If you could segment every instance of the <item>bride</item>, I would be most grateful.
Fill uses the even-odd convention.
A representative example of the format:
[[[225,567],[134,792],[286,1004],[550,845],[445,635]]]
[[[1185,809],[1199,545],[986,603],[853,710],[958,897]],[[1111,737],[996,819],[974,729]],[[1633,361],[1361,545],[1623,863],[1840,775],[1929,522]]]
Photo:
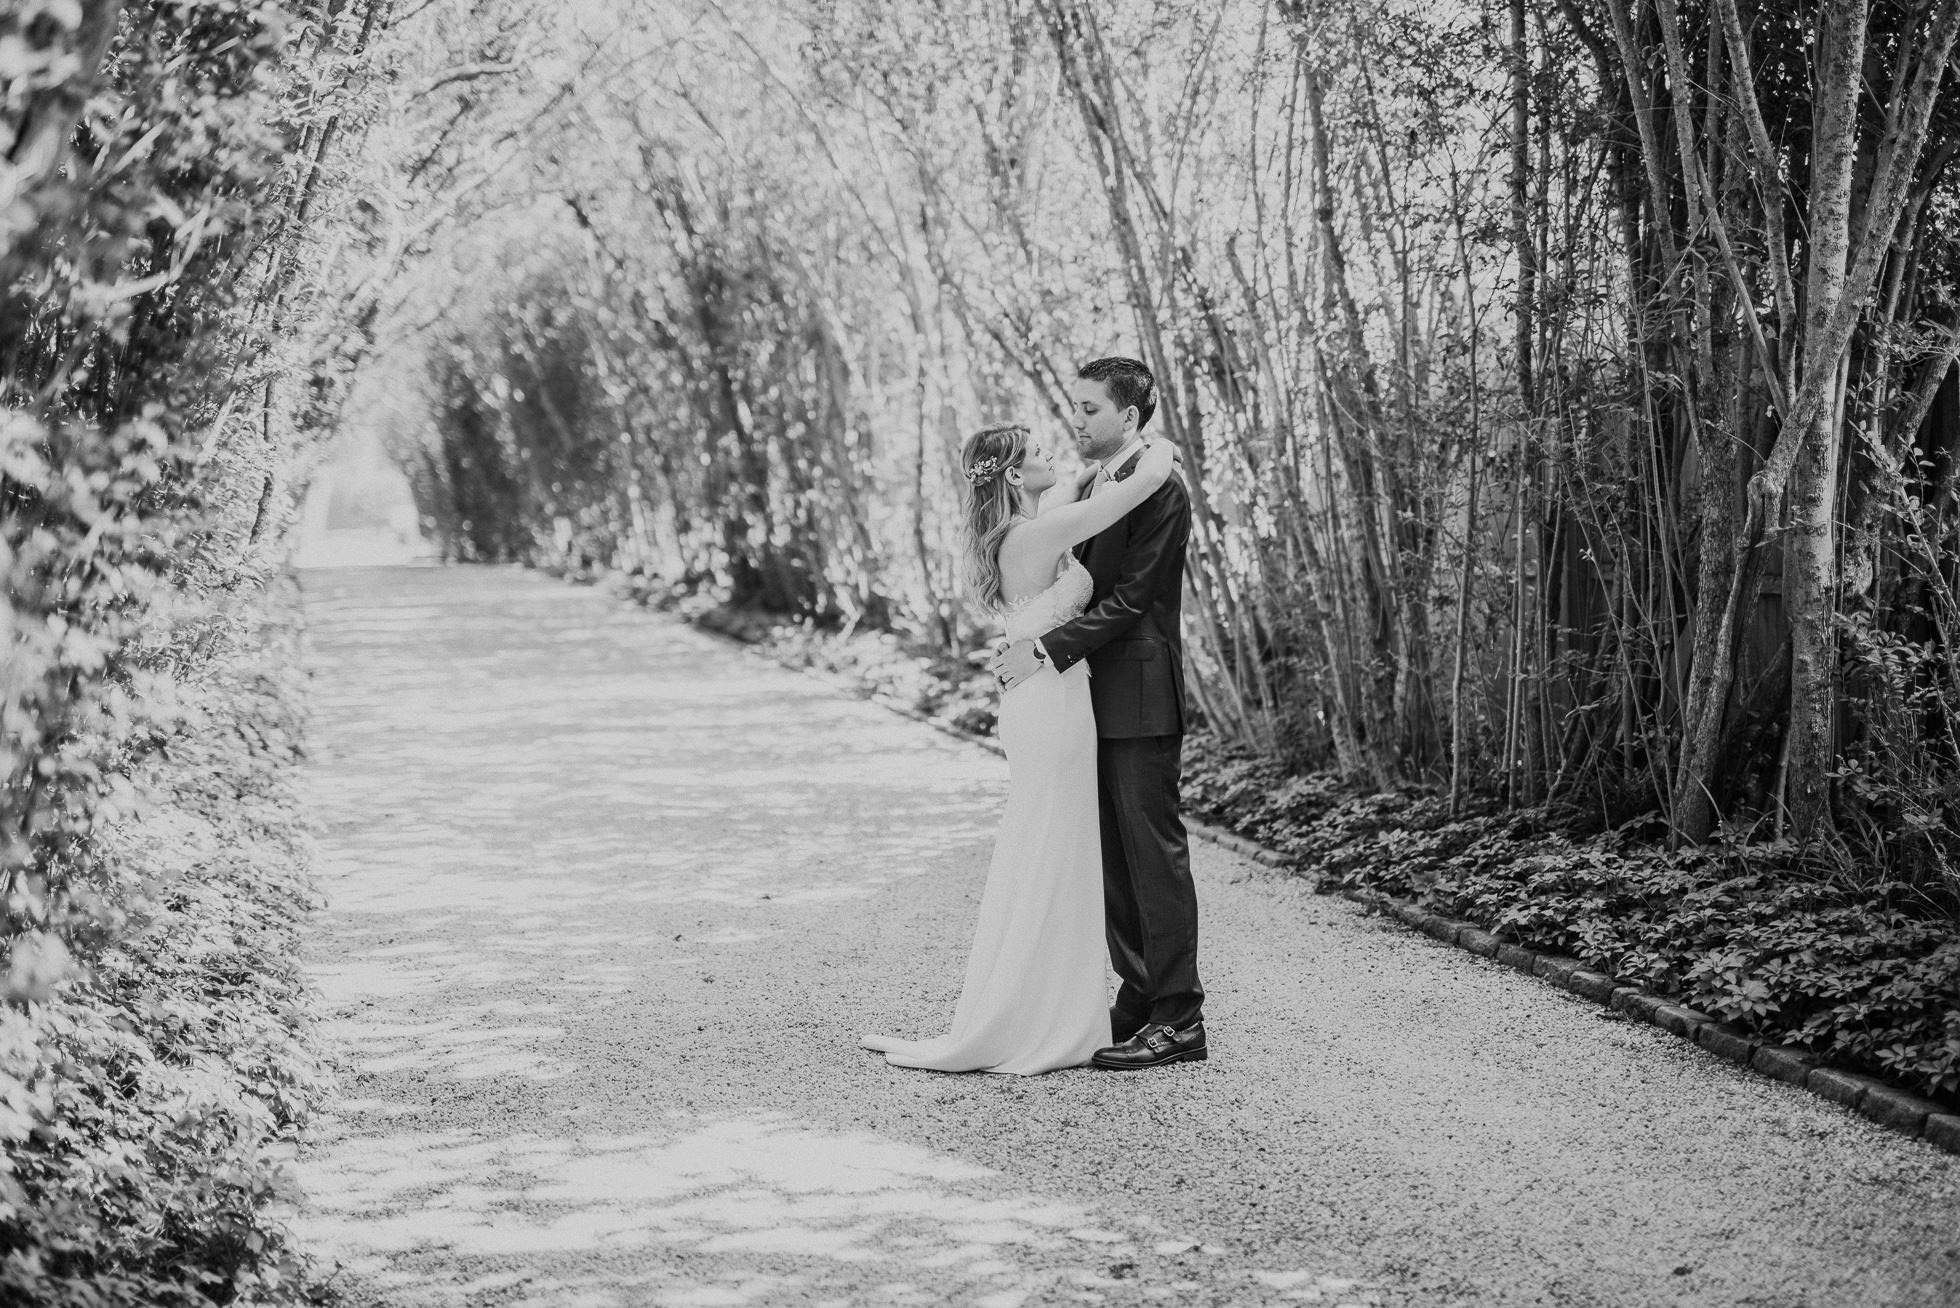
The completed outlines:
[[[1085,660],[1059,674],[1049,665],[1002,695],[997,731],[1011,767],[1009,796],[990,865],[962,991],[947,1034],[922,1041],[867,1034],[861,1042],[895,1065],[940,1070],[1035,1074],[1083,1064],[1110,1041],[1097,780],[1096,732]],[[1008,639],[1037,637],[1084,612],[1091,594],[1091,577],[1071,548],[1115,524],[1163,485],[1173,470],[1174,448],[1162,441],[1146,446],[1128,478],[1108,481],[1092,498],[1080,498],[1102,470],[1093,464],[1061,488],[1048,454],[1022,425],[983,429],[967,440],[960,459],[969,488],[965,530],[970,577],[981,604],[1003,615]]]

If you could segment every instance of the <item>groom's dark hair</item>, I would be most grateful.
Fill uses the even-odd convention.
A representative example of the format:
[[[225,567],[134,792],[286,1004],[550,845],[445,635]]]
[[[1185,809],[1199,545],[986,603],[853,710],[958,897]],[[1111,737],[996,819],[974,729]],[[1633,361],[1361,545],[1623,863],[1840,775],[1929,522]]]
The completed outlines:
[[[1078,378],[1102,383],[1118,410],[1133,406],[1138,410],[1138,430],[1147,425],[1156,407],[1154,376],[1141,361],[1124,357],[1104,357],[1092,361],[1078,368]]]

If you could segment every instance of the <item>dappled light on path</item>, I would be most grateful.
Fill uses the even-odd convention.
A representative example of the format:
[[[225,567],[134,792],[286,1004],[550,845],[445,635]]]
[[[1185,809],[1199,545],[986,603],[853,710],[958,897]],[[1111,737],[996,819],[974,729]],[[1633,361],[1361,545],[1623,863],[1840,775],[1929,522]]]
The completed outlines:
[[[341,1263],[350,1300],[380,1304],[1022,1304],[1064,1296],[1168,1303],[1216,1274],[1224,1248],[1080,1201],[1043,1195],[961,1155],[797,1108],[810,1071],[771,1057],[776,1040],[808,1040],[813,998],[801,993],[863,935],[862,905],[900,880],[954,874],[960,911],[916,951],[892,954],[889,981],[941,988],[908,1000],[903,1021],[935,1022],[955,969],[1006,777],[999,761],[685,630],[529,574],[478,570],[308,574],[321,730],[312,788],[333,929],[311,963],[347,1073],[347,1095],[304,1159],[303,1237]],[[1253,1301],[1320,1302],[1325,1269],[1239,1267],[1228,1276]],[[887,1071],[840,1030],[815,1051],[826,1080],[880,1078]]]
[[[1506,970],[1403,931],[1207,846],[1196,846],[1213,1060],[1135,1077],[1076,1069],[1034,1078],[904,1072],[856,1046],[861,1031],[935,1035],[953,1011],[1007,776],[1002,760],[670,621],[535,574],[496,567],[306,573],[317,717],[309,782],[327,907],[306,960],[342,1067],[343,1096],[303,1151],[299,1239],[340,1270],[346,1308],[501,1308],[505,1305],[1208,1305],[1843,1304],[1947,1305],[1960,1281],[1960,1166],[1816,1100]]]
[[[766,1303],[787,1292],[839,1295],[839,1302],[923,1303],[922,1286],[904,1278],[925,1272],[940,1292],[955,1285],[968,1303],[1018,1303],[1036,1289],[1118,1283],[1135,1276],[1139,1265],[1208,1257],[1190,1241],[1140,1241],[1101,1226],[1083,1206],[1000,1191],[991,1170],[871,1134],[820,1132],[779,1117],[699,1122],[677,1117],[658,1134],[568,1141],[523,1134],[492,1140],[450,1135],[402,1136],[381,1156],[356,1146],[345,1160],[330,1149],[318,1159],[311,1233],[353,1254],[349,1267],[410,1302],[467,1302],[481,1284],[433,1282],[416,1268],[463,1258],[524,1259],[523,1293],[555,1302]],[[1321,1292],[1310,1273],[1267,1273],[1265,1284],[1284,1282],[1297,1302]],[[1157,1282],[1162,1297],[1175,1294],[1178,1276]],[[1039,1268],[1029,1268],[1029,1254],[1047,1255]],[[697,1269],[711,1255],[712,1275]]]
[[[659,629],[643,619],[624,627],[554,626],[549,602],[483,626],[413,605],[402,620],[335,624],[332,641],[348,660],[425,638],[447,642],[421,668],[369,669],[366,687],[329,683],[320,695],[323,714],[362,724],[356,736],[330,738],[315,797],[371,873],[394,869],[402,876],[368,876],[347,889],[363,909],[403,913],[440,911],[466,895],[502,896],[509,908],[528,902],[568,927],[603,923],[621,897],[644,903],[747,899],[779,890],[791,898],[861,897],[918,867],[922,854],[988,833],[989,801],[998,795],[998,770],[944,743],[927,771],[918,769],[915,750],[892,751],[893,728],[866,731],[863,710],[787,678],[762,695],[736,651],[698,640],[655,656],[631,643]],[[886,781],[904,783],[910,808],[931,821],[866,823],[864,805]],[[787,686],[800,717],[817,717],[794,750],[777,733]],[[709,840],[760,823],[770,827],[769,841],[745,850],[737,841]],[[770,884],[786,855],[802,873],[821,862],[824,872]],[[687,660],[737,664],[738,675],[707,676]],[[548,599],[591,602],[591,596],[563,590]],[[570,662],[582,665],[575,684],[558,677]],[[722,765],[704,770],[697,758],[712,749]],[[505,865],[484,877],[486,853]]]

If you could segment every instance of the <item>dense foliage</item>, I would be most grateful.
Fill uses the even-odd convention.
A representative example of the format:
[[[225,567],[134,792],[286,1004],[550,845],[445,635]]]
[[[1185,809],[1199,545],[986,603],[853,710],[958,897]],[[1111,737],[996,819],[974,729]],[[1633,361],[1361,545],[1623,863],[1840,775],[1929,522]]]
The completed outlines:
[[[151,722],[147,761],[126,766],[149,800],[139,818],[99,823],[88,839],[103,905],[73,975],[62,976],[45,953],[14,947],[5,1025],[8,1169],[0,1179],[0,1301],[39,1304],[193,1305],[245,1297],[267,1303],[307,1289],[308,1271],[273,1214],[291,1196],[283,1162],[326,1086],[309,1031],[306,988],[299,973],[299,931],[313,905],[291,774],[300,749],[295,598],[289,593],[270,615],[242,615],[227,634],[227,645],[184,683],[170,723]]]
[[[886,626],[960,654],[989,626],[955,588],[952,453],[963,430],[1015,414],[1059,437],[1062,382],[1079,359],[1116,350],[1145,357],[1163,381],[1162,432],[1184,443],[1197,478],[1190,603],[1195,692],[1214,731],[1285,760],[1381,788],[1413,782],[1606,812],[1613,823],[1657,813],[1671,842],[1786,832],[1846,866],[1869,860],[1952,901],[1956,882],[1952,561],[1955,556],[1955,76],[1948,62],[1960,11],[1950,0],[1488,0],[1472,5],[996,0],[951,11],[894,0],[779,6],[696,0],[637,10],[437,3],[403,33],[405,132],[379,166],[459,241],[442,259],[410,260],[384,331],[400,348],[373,387],[422,397],[395,411],[396,443],[454,556],[598,562],[824,624]]]
[[[0,566],[8,581],[0,618],[0,937],[8,963],[0,1059],[0,1299],[29,1303],[194,1304],[284,1293],[295,1269],[267,1206],[283,1185],[278,1156],[319,1094],[295,963],[294,935],[308,906],[297,813],[286,787],[298,747],[288,622],[266,604],[291,506],[287,488],[333,407],[358,340],[310,225],[336,191],[326,174],[375,9],[338,1],[292,9],[256,0],[30,0],[0,11]]]

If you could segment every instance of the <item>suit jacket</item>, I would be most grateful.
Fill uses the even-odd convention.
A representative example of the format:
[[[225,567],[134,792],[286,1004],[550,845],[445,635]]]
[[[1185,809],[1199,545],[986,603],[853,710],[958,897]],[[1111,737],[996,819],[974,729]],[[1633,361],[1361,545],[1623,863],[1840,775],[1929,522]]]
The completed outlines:
[[[1159,490],[1120,521],[1077,548],[1076,553],[1092,576],[1091,604],[1082,615],[1042,635],[1042,643],[1059,672],[1086,658],[1091,670],[1091,694],[1099,737],[1122,738],[1182,734],[1185,728],[1185,689],[1181,626],[1181,594],[1191,514],[1188,492],[1176,473]],[[1111,475],[1118,481],[1134,472],[1136,456]]]

